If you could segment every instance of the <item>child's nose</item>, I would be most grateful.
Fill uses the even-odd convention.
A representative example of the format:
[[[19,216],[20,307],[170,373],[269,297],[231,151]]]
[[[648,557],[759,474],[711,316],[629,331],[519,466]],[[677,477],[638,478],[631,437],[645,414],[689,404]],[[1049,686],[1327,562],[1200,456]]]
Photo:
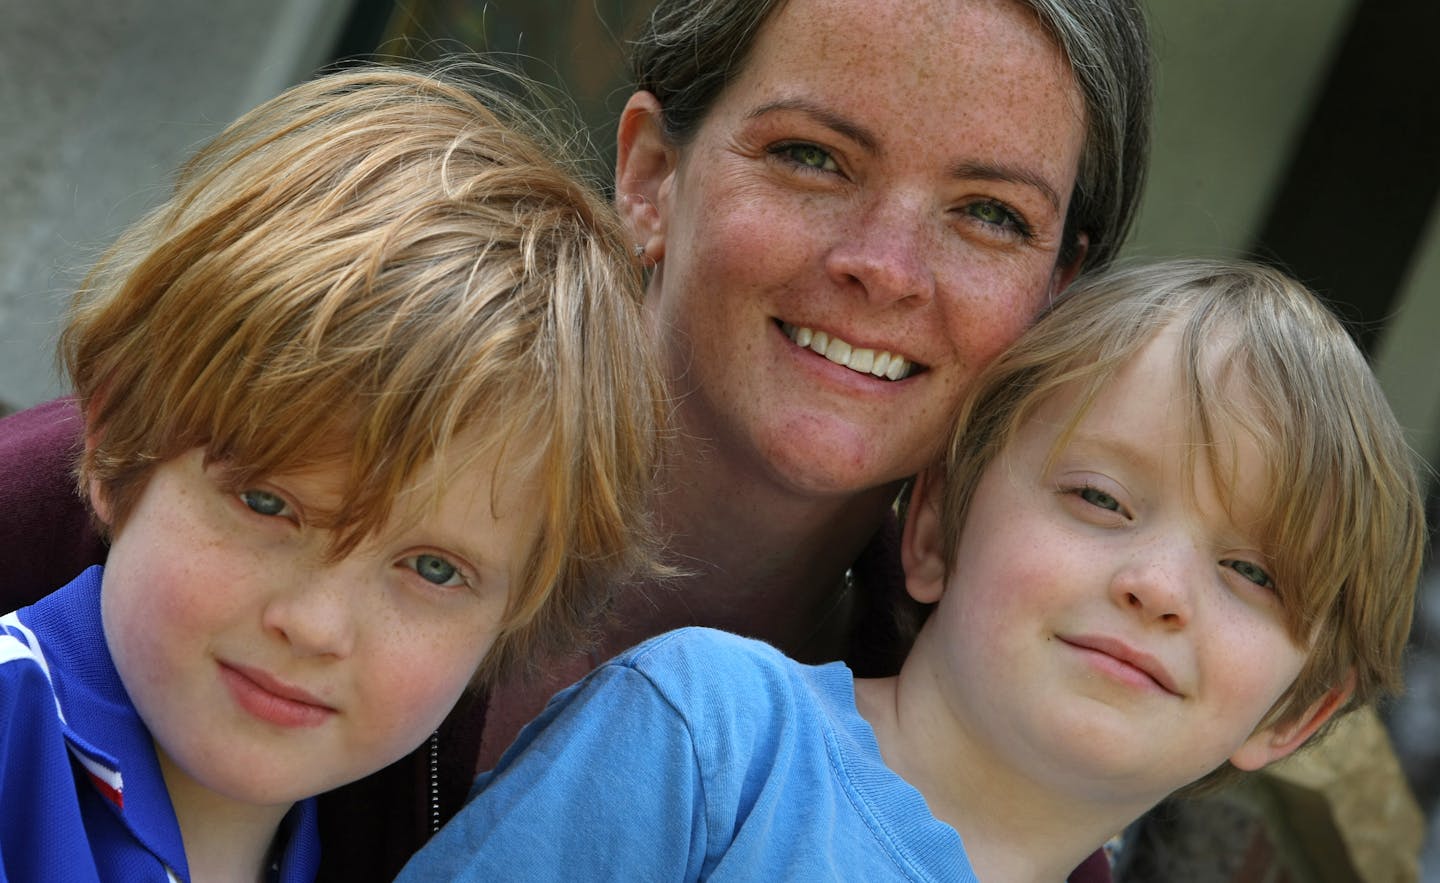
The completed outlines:
[[[276,592],[266,605],[263,615],[263,624],[266,629],[278,635],[289,644],[296,655],[345,657],[352,651],[355,638],[355,624],[350,596],[359,587],[340,577],[329,568],[317,568],[295,573],[293,584]]]
[[[1111,581],[1111,594],[1114,601],[1147,621],[1178,628],[1188,624],[1193,613],[1193,582],[1196,572],[1191,562],[1192,551],[1174,544],[1155,543],[1141,550],[1117,570]]]

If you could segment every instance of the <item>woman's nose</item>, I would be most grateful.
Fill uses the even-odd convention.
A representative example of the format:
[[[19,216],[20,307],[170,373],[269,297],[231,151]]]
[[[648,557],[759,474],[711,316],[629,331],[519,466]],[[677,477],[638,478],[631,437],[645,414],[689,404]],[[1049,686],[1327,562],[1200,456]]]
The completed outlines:
[[[845,232],[844,238],[831,249],[826,262],[831,275],[843,283],[858,285],[873,304],[881,305],[906,300],[923,303],[933,299],[935,292],[933,265],[937,245],[923,209],[916,200],[897,195],[876,201],[868,210],[860,213]]]

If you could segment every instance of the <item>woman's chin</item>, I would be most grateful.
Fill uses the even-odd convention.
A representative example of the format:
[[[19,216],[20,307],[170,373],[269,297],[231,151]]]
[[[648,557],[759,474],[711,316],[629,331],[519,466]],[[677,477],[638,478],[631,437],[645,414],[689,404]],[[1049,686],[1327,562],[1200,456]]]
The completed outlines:
[[[893,484],[918,471],[896,463],[893,457],[893,440],[864,426],[827,416],[809,416],[794,419],[755,441],[758,453],[773,482],[799,497],[824,497],[847,498]]]

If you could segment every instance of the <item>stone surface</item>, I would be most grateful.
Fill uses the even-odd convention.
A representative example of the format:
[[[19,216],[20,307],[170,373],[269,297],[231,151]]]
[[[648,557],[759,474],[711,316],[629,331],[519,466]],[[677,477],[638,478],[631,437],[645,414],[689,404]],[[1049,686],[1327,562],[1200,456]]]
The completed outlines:
[[[1311,858],[1318,880],[1372,883],[1408,883],[1419,879],[1419,854],[1425,834],[1425,818],[1405,779],[1388,735],[1377,715],[1368,710],[1346,716],[1328,737],[1312,748],[1274,766],[1259,782],[1272,791],[1282,811],[1289,848],[1302,851]]]

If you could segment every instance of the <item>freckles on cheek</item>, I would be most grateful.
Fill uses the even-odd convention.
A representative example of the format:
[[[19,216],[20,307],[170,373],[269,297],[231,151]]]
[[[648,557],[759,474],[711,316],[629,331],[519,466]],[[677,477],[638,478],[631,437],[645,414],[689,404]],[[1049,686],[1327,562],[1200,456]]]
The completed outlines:
[[[971,374],[977,373],[1020,337],[1049,302],[1048,287],[1038,289],[1033,273],[974,273],[949,281],[945,288],[950,292],[944,314],[947,335],[964,368]]]
[[[383,664],[376,665],[363,680],[356,683],[355,688],[365,701],[367,726],[373,728],[375,738],[387,733],[386,739],[417,743],[443,719],[458,696],[451,682],[440,676],[431,661],[413,653],[403,657],[389,656]]]
[[[934,390],[926,402],[912,409],[908,417],[911,422],[925,425],[929,425],[939,421],[944,425],[945,431],[936,432],[933,441],[937,456],[944,449],[952,416],[979,370],[967,370],[960,373],[952,372],[937,376],[935,380],[939,381],[939,388]]]
[[[389,656],[390,662],[380,674],[384,681],[383,691],[391,696],[392,708],[403,708],[416,715],[443,717],[460,697],[471,681],[493,641],[493,635],[482,629],[459,630],[452,635],[421,637],[412,634],[404,646],[399,647]]]
[[[386,691],[392,698],[389,706],[396,714],[403,714],[405,718],[420,717],[428,717],[441,705],[451,701],[449,698],[452,692],[450,684],[433,678],[420,678],[406,677],[392,683]]]
[[[1048,292],[1026,297],[995,297],[988,308],[989,321],[980,326],[988,331],[986,356],[981,365],[986,364],[1019,338],[1024,331],[1031,325],[1048,302]]]
[[[764,271],[759,268],[789,266],[812,255],[818,255],[827,232],[835,227],[841,212],[830,202],[801,195],[784,198],[771,195],[760,195],[753,198],[731,199],[724,208],[717,206],[708,212],[700,230],[706,251],[716,262],[735,265],[752,276]]]
[[[165,627],[184,626],[196,617],[198,606],[190,601],[187,581],[183,573],[164,572],[152,569],[144,572],[119,572],[115,574],[116,582],[105,585],[107,621],[119,623],[141,623],[149,621]]]

